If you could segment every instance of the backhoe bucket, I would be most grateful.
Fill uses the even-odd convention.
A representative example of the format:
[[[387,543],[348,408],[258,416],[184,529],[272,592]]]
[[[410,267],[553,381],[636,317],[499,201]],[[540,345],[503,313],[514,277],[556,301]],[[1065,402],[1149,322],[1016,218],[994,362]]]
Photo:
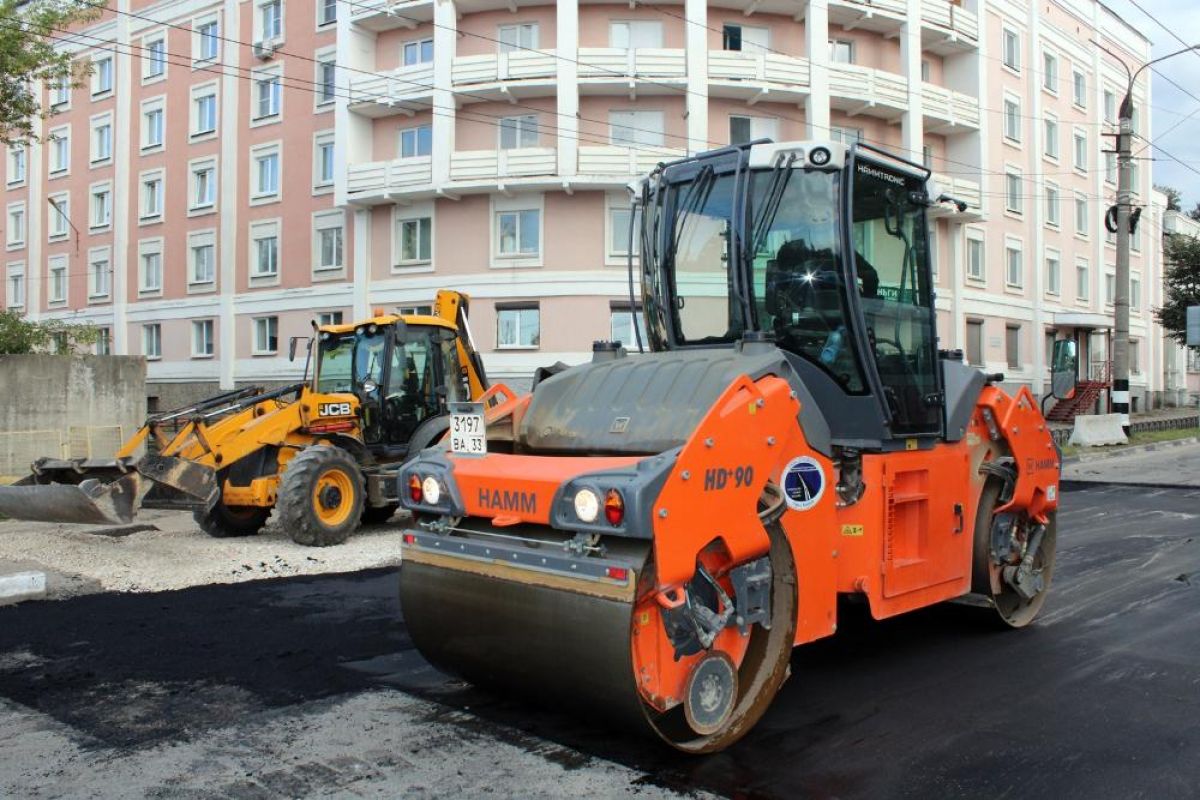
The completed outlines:
[[[0,487],[0,514],[19,520],[87,524],[127,524],[132,521],[143,498],[156,484],[184,495],[184,499],[199,507],[209,508],[219,498],[219,488],[214,471],[205,466],[182,459],[147,455],[134,465],[135,470],[109,481],[87,478],[78,483],[36,483],[36,477],[27,478],[16,485]]]

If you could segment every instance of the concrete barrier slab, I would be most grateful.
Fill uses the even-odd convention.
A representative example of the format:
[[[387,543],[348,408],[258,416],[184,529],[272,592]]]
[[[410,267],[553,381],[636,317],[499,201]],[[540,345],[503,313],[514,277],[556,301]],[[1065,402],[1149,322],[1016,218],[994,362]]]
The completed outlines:
[[[1068,444],[1082,446],[1097,446],[1121,444],[1126,444],[1128,440],[1121,425],[1121,414],[1109,414],[1105,415],[1080,415],[1075,417],[1073,430]]]
[[[34,571],[23,571],[0,576],[0,604],[4,604],[29,599],[44,597],[46,593],[46,576],[44,572]]]

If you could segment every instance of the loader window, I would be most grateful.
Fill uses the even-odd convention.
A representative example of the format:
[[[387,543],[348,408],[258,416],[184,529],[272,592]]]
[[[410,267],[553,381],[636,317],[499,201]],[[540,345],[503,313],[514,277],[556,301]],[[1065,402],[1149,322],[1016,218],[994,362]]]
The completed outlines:
[[[353,392],[352,372],[353,354],[355,339],[353,334],[338,335],[322,334],[319,341],[319,358],[317,370],[317,392],[326,393]]]
[[[877,284],[876,296],[862,299],[867,334],[891,415],[893,431],[899,434],[935,432],[940,428],[941,410],[937,397],[938,385],[931,279],[923,182],[917,177],[894,173],[882,167],[859,161],[854,178],[852,238],[857,275],[872,275]]]
[[[443,362],[439,362],[441,351],[436,333],[425,331],[418,333],[410,327],[408,341],[397,341],[393,349],[389,383],[384,406],[384,422],[386,441],[396,444],[407,443],[421,422],[443,413],[443,393],[437,390],[443,383],[442,374]]]
[[[731,268],[736,263],[731,256],[730,235],[734,181],[733,175],[716,176],[709,170],[700,172],[695,180],[675,185],[672,190],[674,221],[670,234],[674,236],[675,248],[668,248],[668,258],[673,254],[673,263],[666,266],[674,281],[676,335],[681,344],[710,344],[733,341],[741,336],[744,328],[739,305],[733,293]]]

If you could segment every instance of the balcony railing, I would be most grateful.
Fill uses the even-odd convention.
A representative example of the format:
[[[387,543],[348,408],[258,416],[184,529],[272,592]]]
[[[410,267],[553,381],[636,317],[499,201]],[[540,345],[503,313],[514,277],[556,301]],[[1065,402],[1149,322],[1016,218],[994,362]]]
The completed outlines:
[[[838,5],[868,13],[879,11],[901,16],[907,15],[907,4],[902,0],[836,0],[829,5]]]
[[[511,80],[550,79],[557,75],[557,62],[554,50],[543,50],[541,51],[516,51],[504,53],[458,57],[454,58],[452,68],[452,80],[455,85],[483,84]]]
[[[417,65],[408,66],[372,75],[351,77],[349,84],[352,106],[361,106],[371,104],[382,106],[392,106],[407,100],[414,100],[428,97],[433,91],[433,67],[431,63]]]
[[[596,79],[615,78],[683,78],[686,74],[686,55],[684,49],[642,48],[629,49],[613,48],[579,48],[578,73],[580,78]]]
[[[935,174],[933,178],[940,192],[944,193],[964,202],[968,205],[967,214],[976,215],[980,213],[982,198],[980,182],[966,178],[941,174]],[[949,207],[938,207],[945,208],[950,214]]]
[[[431,157],[423,156],[386,161],[369,162],[351,165],[348,171],[347,191],[351,196],[374,195],[382,195],[431,182]]]
[[[499,178],[555,175],[557,171],[557,149],[540,147],[500,150],[456,151],[451,155],[450,176],[453,181],[485,181]]]
[[[729,51],[709,51],[709,80],[758,82],[780,84],[807,89],[810,83],[810,67],[807,59],[772,53],[756,53]]]
[[[376,31],[380,31],[402,27],[411,27],[414,21],[427,21],[432,19],[434,0],[356,0],[350,4],[350,16],[354,22]]]
[[[977,43],[979,34],[978,18],[974,13],[949,0],[922,0],[922,21],[923,25],[946,31],[972,44]]]
[[[829,71],[829,88],[831,96],[835,99],[849,100],[854,104],[861,104],[860,112],[868,114],[870,109],[882,106],[888,109],[904,109],[908,102],[906,81],[901,76],[880,70],[851,64],[831,63]]]
[[[661,161],[668,161],[683,157],[687,151],[680,149],[639,145],[636,149],[616,146],[586,146],[580,145],[579,151],[578,171],[580,175],[640,175],[650,170]]]
[[[954,126],[963,126],[977,130],[980,125],[980,104],[976,97],[940,87],[930,83],[922,83],[923,116]]]

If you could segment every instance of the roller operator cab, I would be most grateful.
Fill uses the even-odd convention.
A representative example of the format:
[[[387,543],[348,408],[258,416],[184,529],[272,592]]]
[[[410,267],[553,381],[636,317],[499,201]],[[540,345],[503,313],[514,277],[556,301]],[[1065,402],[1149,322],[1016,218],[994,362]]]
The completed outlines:
[[[652,732],[679,750],[702,753],[728,747],[752,728],[786,678],[791,647],[835,633],[838,595],[859,594],[879,619],[969,595],[1006,627],[1026,626],[1043,604],[1053,571],[1059,455],[1029,390],[1010,395],[953,354],[938,351],[926,215],[934,200],[925,168],[873,149],[822,142],[757,142],[662,165],[635,186],[648,354],[626,356],[623,347],[597,346],[592,362],[546,378],[528,396],[486,419],[485,455],[463,435],[446,450],[426,450],[401,469],[401,498],[418,523],[406,532],[400,582],[404,618],[415,643],[434,664],[480,684],[519,691]],[[452,423],[469,433],[475,423],[465,415]]]

